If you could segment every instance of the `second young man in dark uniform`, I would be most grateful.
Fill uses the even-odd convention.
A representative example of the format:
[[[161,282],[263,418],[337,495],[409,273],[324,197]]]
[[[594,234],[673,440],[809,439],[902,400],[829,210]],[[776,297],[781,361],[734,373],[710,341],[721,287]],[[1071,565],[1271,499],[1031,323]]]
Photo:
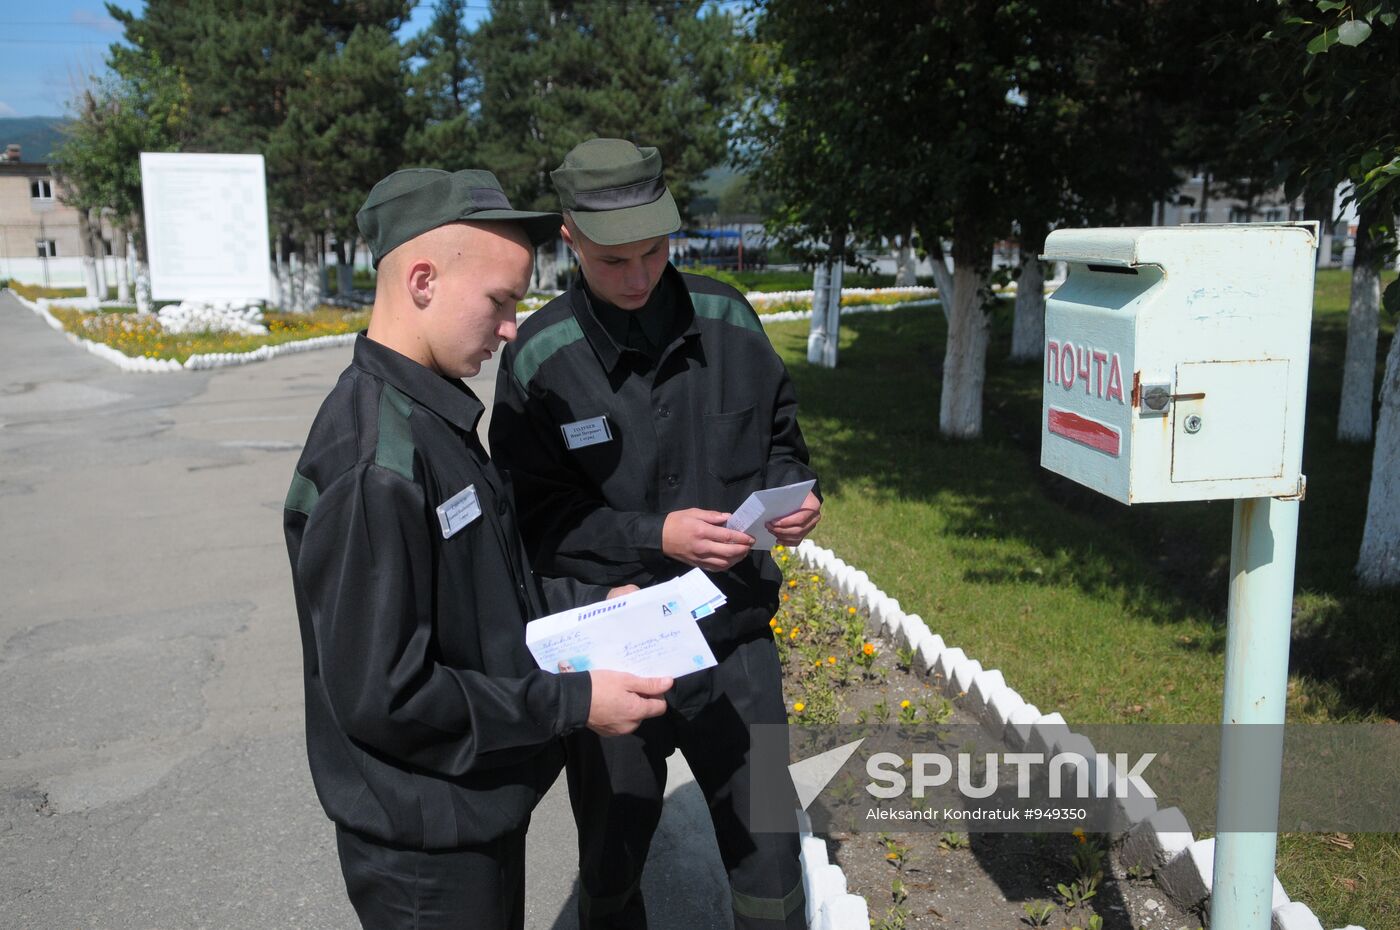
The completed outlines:
[[[491,428],[492,448],[514,482],[524,534],[536,571],[601,584],[653,584],[701,566],[727,596],[728,606],[700,622],[719,666],[678,679],[665,716],[645,722],[633,735],[603,741],[581,732],[568,740],[570,794],[579,830],[582,928],[643,928],[647,917],[638,885],[662,805],[668,755],[681,748],[708,801],[719,847],[730,879],[737,928],[805,927],[796,835],[752,833],[749,821],[749,725],[785,723],[781,673],[768,622],[778,609],[781,574],[767,552],[751,550],[753,538],[723,527],[728,514],[756,490],[812,479],[791,382],[752,308],[736,290],[709,278],[681,274],[668,262],[668,236],[681,226],[656,150],[620,140],[598,139],[577,146],[552,175],[565,209],[564,236],[579,260],[583,280],[522,324],[519,340],[503,353]],[[820,500],[811,494],[799,511],[768,525],[779,542],[795,546],[819,520]]]

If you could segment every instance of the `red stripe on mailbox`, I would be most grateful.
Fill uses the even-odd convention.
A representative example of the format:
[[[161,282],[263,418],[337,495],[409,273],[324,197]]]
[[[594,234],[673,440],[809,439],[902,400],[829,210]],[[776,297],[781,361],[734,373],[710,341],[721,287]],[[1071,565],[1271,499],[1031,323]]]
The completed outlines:
[[[1060,408],[1050,407],[1048,414],[1048,429],[1052,433],[1113,456],[1117,457],[1121,450],[1121,436],[1118,429],[1109,425]]]

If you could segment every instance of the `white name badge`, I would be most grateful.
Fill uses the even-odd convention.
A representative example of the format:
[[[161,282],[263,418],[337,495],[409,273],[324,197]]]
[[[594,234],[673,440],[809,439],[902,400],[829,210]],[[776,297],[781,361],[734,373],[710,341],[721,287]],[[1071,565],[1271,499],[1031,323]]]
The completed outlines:
[[[568,449],[571,450],[611,441],[613,438],[605,415],[592,418],[561,425],[561,429]]]
[[[440,522],[443,538],[449,538],[481,516],[481,510],[474,484],[468,486],[435,509]]]

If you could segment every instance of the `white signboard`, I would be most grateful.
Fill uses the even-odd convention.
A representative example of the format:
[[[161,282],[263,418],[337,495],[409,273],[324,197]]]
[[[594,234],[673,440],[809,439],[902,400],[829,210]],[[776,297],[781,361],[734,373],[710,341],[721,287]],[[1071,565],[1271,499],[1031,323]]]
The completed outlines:
[[[264,158],[260,155],[141,153],[143,198],[153,300],[266,300],[271,296],[271,282]]]

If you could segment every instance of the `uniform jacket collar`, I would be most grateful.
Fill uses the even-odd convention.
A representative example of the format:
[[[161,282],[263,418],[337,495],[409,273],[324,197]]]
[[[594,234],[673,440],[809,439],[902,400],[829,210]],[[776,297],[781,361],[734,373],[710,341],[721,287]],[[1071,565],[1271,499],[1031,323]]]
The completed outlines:
[[[405,356],[367,337],[362,330],[355,341],[353,365],[388,383],[464,432],[474,432],[485,406],[464,382],[439,375]]]
[[[573,313],[594,351],[609,372],[614,371],[621,359],[621,349],[599,320],[592,304],[592,297],[581,274],[569,292]],[[669,261],[657,286],[672,288],[675,296],[674,310],[677,328],[684,322],[684,329],[678,339],[699,338],[700,331],[695,319],[694,309],[682,275]],[[662,347],[660,359],[664,359],[671,346]]]

